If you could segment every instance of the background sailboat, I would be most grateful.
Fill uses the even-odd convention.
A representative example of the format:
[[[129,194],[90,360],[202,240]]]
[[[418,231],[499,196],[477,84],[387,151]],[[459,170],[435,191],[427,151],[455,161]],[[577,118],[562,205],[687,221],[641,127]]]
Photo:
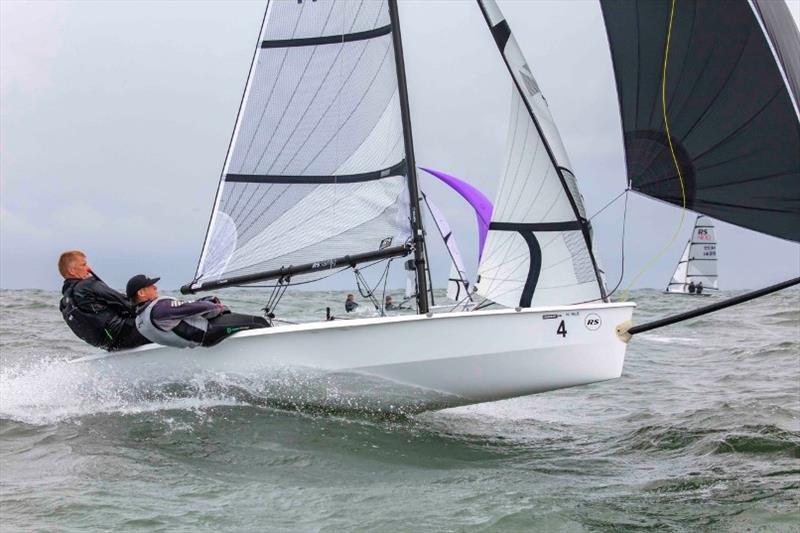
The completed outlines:
[[[703,283],[703,290],[701,294],[708,295],[710,291],[714,292],[719,290],[717,260],[717,244],[714,226],[710,218],[700,215],[696,219],[691,238],[687,243],[670,281],[665,289],[665,293],[680,294],[699,294],[689,289],[689,285]]]

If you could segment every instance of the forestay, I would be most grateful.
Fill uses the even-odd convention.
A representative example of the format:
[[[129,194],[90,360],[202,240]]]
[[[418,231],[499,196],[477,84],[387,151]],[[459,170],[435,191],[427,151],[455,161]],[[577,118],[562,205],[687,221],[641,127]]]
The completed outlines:
[[[682,293],[689,293],[688,285],[702,283],[704,290],[718,290],[717,259],[717,244],[715,236],[715,231],[712,221],[707,217],[700,215],[696,220],[691,239],[688,241],[674,273],[666,289],[667,292]]]
[[[800,241],[800,120],[798,112],[800,77],[800,35],[785,2],[769,0],[698,1],[652,0],[600,0],[614,66],[623,129],[628,176],[633,190],[725,221],[785,239]]]
[[[493,0],[478,0],[479,4],[512,78],[511,110],[505,164],[494,206],[490,228],[478,272],[477,292],[485,298],[510,307],[577,303],[602,300],[606,297],[602,273],[592,249],[591,232],[574,173],[546,102],[500,10]]]
[[[200,282],[250,274],[307,262],[367,252],[405,243],[411,233],[405,150],[390,16],[387,1],[324,1],[270,0],[221,178],[209,228],[194,281]]]

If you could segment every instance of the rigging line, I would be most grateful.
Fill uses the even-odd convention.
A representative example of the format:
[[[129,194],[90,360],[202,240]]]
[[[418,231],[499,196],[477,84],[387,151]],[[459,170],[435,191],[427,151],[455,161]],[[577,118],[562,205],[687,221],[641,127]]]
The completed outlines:
[[[619,279],[615,287],[608,295],[608,299],[615,293],[622,283],[624,278],[625,266],[625,247],[626,225],[629,195],[630,189],[625,189],[625,201],[623,215],[621,246],[621,271]]]
[[[380,310],[380,306],[374,296],[374,288],[370,288],[369,283],[363,275],[358,268],[354,268],[354,273],[358,290],[362,298],[369,298],[376,310]],[[382,275],[375,287],[376,289],[380,281],[383,277]],[[362,282],[366,288],[366,293],[362,287]]]
[[[610,206],[614,203],[621,197],[630,191],[630,189],[626,188],[617,196],[598,211],[591,216],[590,216],[588,220],[592,220]],[[627,202],[627,196],[626,198],[626,204]]]
[[[673,161],[678,175],[680,185],[682,204],[681,214],[679,222],[672,236],[668,242],[634,277],[623,292],[621,301],[627,301],[629,292],[631,288],[646,271],[650,269],[655,262],[661,258],[668,249],[672,246],[679,234],[685,218],[686,202],[686,195],[683,176],[672,141],[667,112],[666,101],[666,93],[667,71],[672,32],[673,22],[676,0],[672,0],[669,19],[662,72],[661,94],[662,106],[662,112],[664,123],[665,131]]]
[[[381,300],[382,304],[381,309],[381,314],[384,315],[385,313],[386,291],[387,286],[389,277],[388,274],[391,263],[394,258],[390,258],[386,266],[384,277],[383,287]]]

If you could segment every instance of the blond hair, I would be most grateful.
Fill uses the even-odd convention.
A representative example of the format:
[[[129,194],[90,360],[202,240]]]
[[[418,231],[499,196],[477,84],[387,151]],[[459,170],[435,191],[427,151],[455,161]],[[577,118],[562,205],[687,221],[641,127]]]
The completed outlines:
[[[72,250],[61,253],[58,262],[58,268],[61,275],[66,279],[69,277],[69,271],[79,258],[86,258],[85,253],[79,250]]]

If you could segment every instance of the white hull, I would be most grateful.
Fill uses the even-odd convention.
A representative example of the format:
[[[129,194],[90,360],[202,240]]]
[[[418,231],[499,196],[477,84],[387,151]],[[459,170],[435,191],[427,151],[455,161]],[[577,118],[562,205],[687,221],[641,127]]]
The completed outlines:
[[[351,374],[372,376],[415,391],[416,409],[422,409],[483,402],[537,393],[616,378],[621,375],[627,345],[616,336],[615,327],[631,319],[634,303],[614,303],[514,310],[507,309],[433,315],[412,315],[301,324],[237,333],[213,348],[181,349],[158,346],[146,346],[132,350],[84,357],[75,363],[104,366],[102,370],[137,383],[148,380],[187,380],[199,374],[216,374],[250,376],[267,375],[278,369],[309,369],[312,375]],[[336,402],[348,401],[338,389]]]

